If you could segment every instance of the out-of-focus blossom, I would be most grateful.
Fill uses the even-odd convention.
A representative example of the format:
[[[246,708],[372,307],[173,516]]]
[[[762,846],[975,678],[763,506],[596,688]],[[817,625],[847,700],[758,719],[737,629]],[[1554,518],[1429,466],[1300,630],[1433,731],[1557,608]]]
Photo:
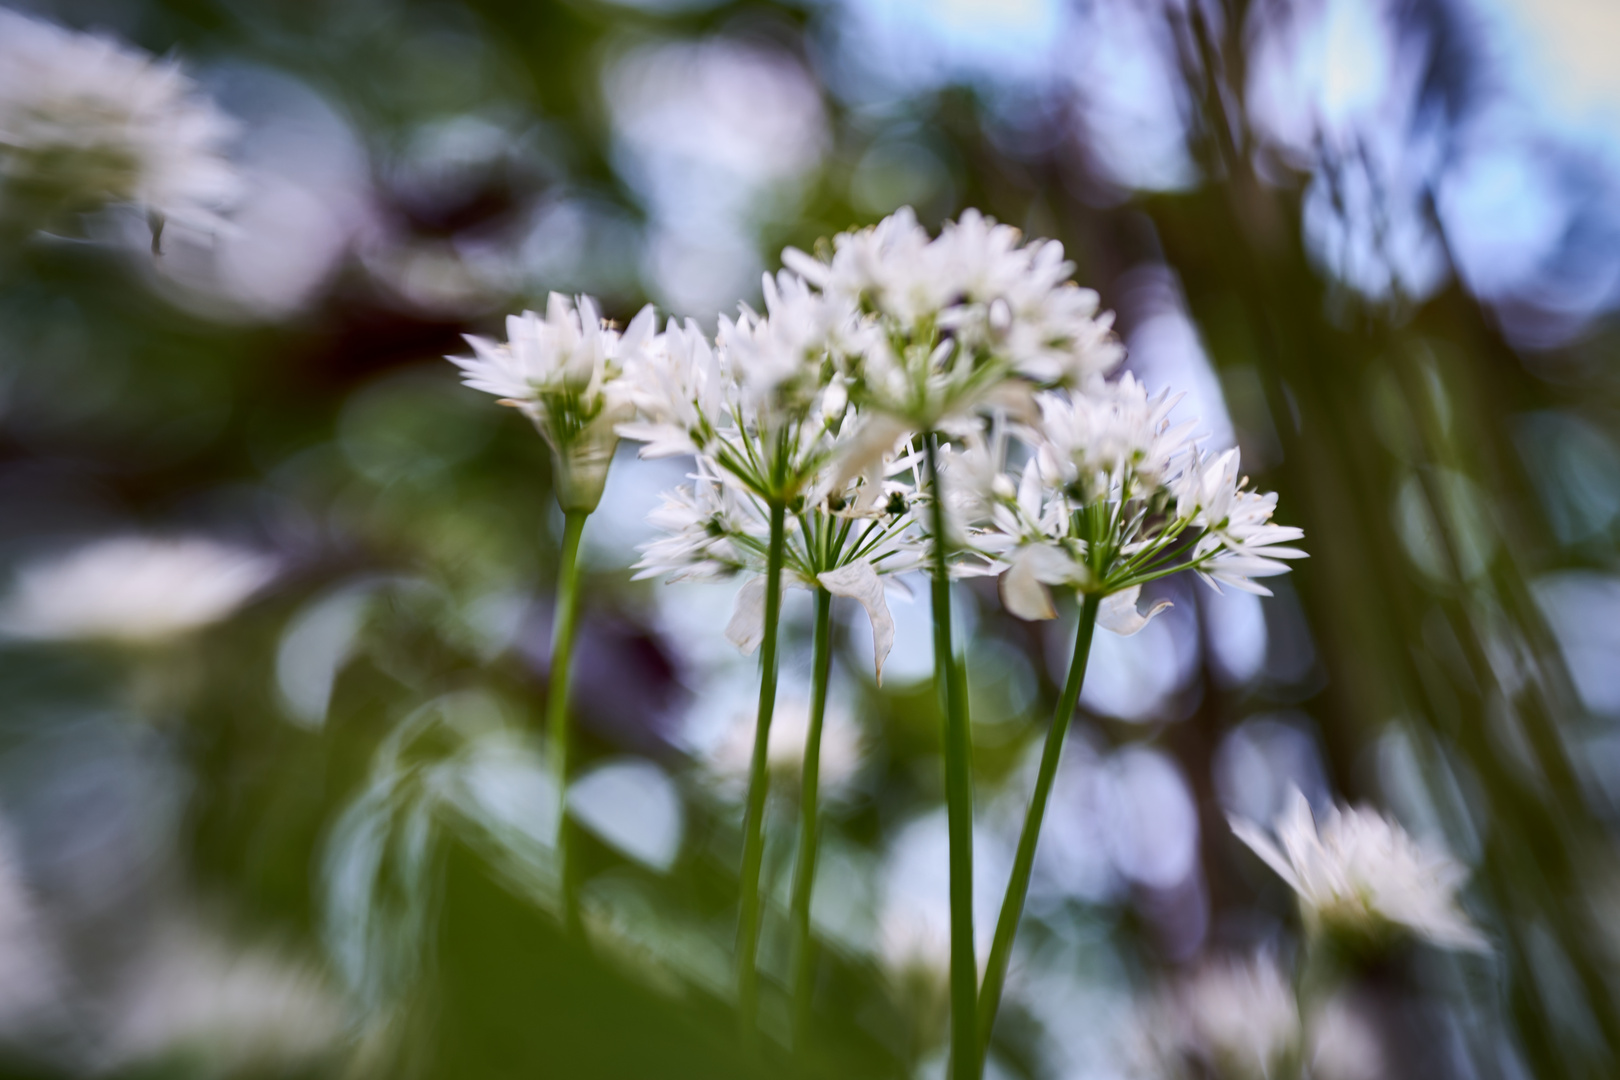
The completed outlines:
[[[124,202],[185,225],[208,227],[218,224],[217,211],[235,196],[239,181],[221,150],[235,126],[195,89],[173,61],[161,61],[105,36],[72,32],[50,23],[0,10],[0,215],[19,215],[34,225],[48,225],[61,215]]]
[[[583,296],[574,301],[553,292],[544,317],[532,311],[507,318],[508,343],[469,335],[466,340],[475,352],[472,357],[450,359],[462,369],[467,386],[500,396],[500,403],[516,407],[531,419],[551,448],[556,469],[554,482],[559,504],[566,510],[592,511],[600,500],[618,437],[615,426],[633,415],[627,389],[620,380],[625,359],[649,343],[657,323],[651,306],[643,309],[622,333],[600,317],[594,300]]]
[[[924,980],[937,983],[942,990],[948,975],[950,952],[949,923],[932,911],[892,903],[884,906],[879,917],[876,946],[879,959],[885,971],[896,981]]]
[[[143,957],[127,974],[125,987],[113,1014],[103,1054],[105,1067],[122,1068],[180,1057],[209,1063],[218,1075],[230,1074],[246,1068],[306,1066],[338,1048],[346,1027],[343,1006],[313,968],[263,949],[242,949],[199,927],[177,923],[154,936]]]
[[[1307,922],[1311,927],[1378,945],[1395,934],[1410,933],[1443,947],[1477,951],[1488,950],[1487,941],[1458,906],[1456,892],[1468,875],[1466,868],[1443,852],[1423,848],[1397,824],[1374,810],[1335,806],[1319,827],[1303,794],[1295,788],[1288,807],[1276,823],[1276,841],[1256,824],[1232,818],[1232,830],[1297,892]]]
[[[105,640],[128,644],[157,644],[226,619],[271,581],[276,572],[276,561],[262,554],[203,538],[157,539],[124,536],[95,542],[61,556],[44,558],[21,568],[0,611],[0,634],[28,640]]]
[[[1308,1018],[1308,1067],[1311,1080],[1377,1080],[1388,1075],[1382,1042],[1376,1029],[1355,998],[1347,992],[1339,992],[1312,1010]]]
[[[23,1038],[40,1029],[43,1020],[62,1004],[66,974],[53,946],[43,915],[26,881],[8,827],[0,821],[0,1040]]]
[[[1295,1075],[1303,1080],[1370,1080],[1383,1075],[1383,1053],[1376,1033],[1346,995],[1337,994],[1302,1015],[1296,992],[1275,959],[1262,952],[1248,959],[1230,958],[1208,961],[1191,974],[1162,990],[1138,1012],[1139,1043],[1145,1047],[1144,1066],[1152,1074],[1172,1077],[1209,1076],[1227,1080],[1268,1080]]]
[[[1146,1012],[1148,1034],[1172,1075],[1179,1075],[1184,1060],[1201,1062],[1212,1075],[1233,1080],[1254,1080],[1288,1074],[1289,1063],[1298,1059],[1301,1035],[1299,1010],[1293,990],[1273,958],[1261,955],[1245,960],[1231,959],[1209,962],[1182,981],[1166,989]]]
[[[830,139],[819,87],[799,56],[754,36],[718,35],[700,40],[656,40],[625,50],[604,70],[603,91],[612,125],[615,158],[625,182],[641,197],[650,227],[643,263],[648,284],[662,305],[684,314],[707,315],[729,304],[756,281],[760,266],[757,232],[759,224],[793,219]]]
[[[855,776],[863,756],[861,732],[847,711],[829,703],[824,717],[821,736],[819,785],[823,794],[835,794]],[[810,703],[803,699],[784,699],[776,705],[767,748],[768,765],[777,780],[792,788],[797,784],[804,761],[810,718]],[[751,712],[738,715],[710,754],[707,764],[727,786],[740,793],[747,779],[754,742],[755,717]]]

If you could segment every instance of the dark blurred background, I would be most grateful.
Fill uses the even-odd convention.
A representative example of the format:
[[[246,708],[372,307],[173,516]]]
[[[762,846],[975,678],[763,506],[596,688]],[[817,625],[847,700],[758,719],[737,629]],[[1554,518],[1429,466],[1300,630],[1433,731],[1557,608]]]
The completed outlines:
[[[35,236],[0,263],[0,557],[18,589],[38,561],[110,535],[205,535],[274,560],[275,576],[232,620],[159,648],[8,640],[0,651],[0,1031],[15,1074],[667,1077],[943,1075],[945,832],[925,598],[894,604],[899,638],[879,691],[860,615],[838,635],[828,821],[814,920],[821,947],[812,1050],[751,1064],[737,1052],[728,1006],[743,763],[733,726],[749,712],[757,668],[722,639],[731,588],[629,581],[646,514],[688,466],[621,455],[585,539],[588,572],[576,674],[588,945],[564,942],[552,920],[554,807],[540,739],[558,515],[544,445],[518,416],[461,387],[443,355],[551,291],[594,293],[622,321],[646,302],[705,322],[758,291],[778,252],[911,205],[930,228],[970,206],[1066,245],[1080,282],[1099,289],[1149,386],[1176,385],[1216,446],[1233,444],[1312,554],[1265,600],[1163,582],[1175,608],[1129,640],[1101,634],[1046,831],[991,1075],[1036,1078],[1138,1076],[1127,1031],[1139,996],[1202,959],[1297,941],[1291,896],[1228,833],[1226,813],[1269,821],[1289,789],[1379,804],[1474,868],[1465,903],[1494,943],[1486,958],[1419,953],[1363,975],[1380,1076],[1547,1078],[1620,1076],[1620,563],[1620,64],[1620,13],[1598,0],[895,0],[523,2],[85,0],[17,9],[176,57],[241,128],[230,149],[245,182],[229,228],[212,235],[169,230],[155,255],[139,214],[108,210],[74,236]],[[987,937],[1074,623],[1023,624],[1004,615],[991,586],[961,590],[973,699],[982,935]],[[769,824],[764,1023],[782,1037],[792,808],[789,784]],[[808,696],[809,606],[790,601],[783,711]]]

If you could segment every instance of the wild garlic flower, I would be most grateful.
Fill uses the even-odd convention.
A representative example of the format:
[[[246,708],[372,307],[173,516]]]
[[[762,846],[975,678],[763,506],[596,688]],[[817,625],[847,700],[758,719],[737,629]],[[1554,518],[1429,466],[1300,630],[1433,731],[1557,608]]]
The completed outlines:
[[[1164,1073],[1181,1076],[1189,1065],[1202,1066],[1191,1075],[1208,1075],[1230,1080],[1255,1080],[1292,1075],[1300,1054],[1302,1035],[1300,1013],[1293,988],[1275,960],[1263,953],[1247,959],[1229,958],[1207,962],[1184,978],[1164,988],[1144,1010],[1140,1021]]]
[[[1255,583],[1252,579],[1286,573],[1289,566],[1278,561],[1305,557],[1305,552],[1284,545],[1303,537],[1302,529],[1271,523],[1278,495],[1248,490],[1239,469],[1239,450],[1234,447],[1210,460],[1195,456],[1174,484],[1177,518],[1204,530],[1190,555],[1189,564],[1217,593],[1221,584],[1259,595],[1271,595],[1269,590]]]
[[[864,421],[843,449],[846,475],[868,472],[910,432],[963,431],[964,422],[985,407],[999,405],[1015,412],[1028,412],[1030,394],[1039,386],[1069,385],[1114,368],[1124,353],[1111,331],[1111,315],[1098,315],[1098,296],[1069,282],[1073,269],[1056,241],[1023,242],[1020,232],[970,210],[932,239],[905,208],[871,228],[837,235],[818,258],[788,248],[783,262],[822,295],[859,311],[858,330],[847,335],[850,348],[837,350],[836,361]]]
[[[1023,619],[1049,619],[1056,615],[1048,587],[1060,586],[1103,597],[1098,622],[1115,633],[1133,634],[1168,603],[1140,613],[1135,606],[1144,583],[1191,569],[1218,591],[1221,584],[1269,596],[1252,578],[1287,572],[1286,561],[1306,553],[1280,544],[1303,536],[1300,529],[1270,524],[1277,497],[1248,491],[1238,474],[1236,449],[1210,459],[1197,452],[1191,423],[1172,424],[1168,416],[1179,399],[1165,392],[1152,395],[1129,373],[1114,383],[1095,378],[1081,390],[1043,393],[1039,398],[1040,422],[1024,433],[1034,452],[1017,479],[995,472],[981,498],[989,506],[985,527],[968,542],[999,562],[1002,597],[1009,611]]]
[[[1271,1080],[1281,1077],[1298,1077],[1302,1080],[1369,1080],[1384,1075],[1382,1049],[1377,1034],[1347,995],[1335,994],[1303,1014],[1287,974],[1274,958],[1263,951],[1249,958],[1228,957],[1204,962],[1190,974],[1161,989],[1138,1012],[1138,1028],[1154,1073],[1170,1077],[1217,1077],[1223,1080]]]
[[[1397,824],[1374,810],[1334,807],[1319,826],[1304,795],[1295,788],[1287,808],[1275,824],[1276,841],[1255,824],[1235,818],[1230,821],[1235,834],[1297,892],[1308,927],[1378,945],[1399,934],[1413,934],[1442,947],[1478,951],[1489,949],[1485,938],[1458,907],[1456,892],[1467,878],[1468,870],[1447,854],[1422,847]]]
[[[173,61],[161,60],[105,36],[72,32],[53,24],[0,10],[0,215],[26,228],[47,227],[63,215],[126,202],[180,223],[207,228],[218,224],[217,213],[237,194],[238,177],[221,152],[236,126],[201,95]]]
[[[877,360],[875,395],[894,394],[890,402],[902,414],[952,404],[950,390],[982,392],[993,374],[1016,374],[1041,384],[1067,383],[1110,370],[1123,358],[1123,349],[1110,334],[1111,315],[1098,316],[1098,295],[1069,281],[1074,265],[1064,260],[1061,243],[1044,239],[1023,244],[1021,232],[970,209],[932,240],[906,207],[875,226],[834,236],[825,260],[791,248],[782,253],[786,265],[822,294],[862,310],[883,332],[868,343],[873,349],[851,360]],[[909,372],[920,380],[895,379],[902,373],[884,365],[899,359],[895,347],[922,346],[924,355],[932,355],[943,341],[954,346],[934,369]]]
[[[469,334],[465,339],[474,351],[473,357],[449,357],[462,371],[465,385],[499,396],[501,404],[516,407],[530,418],[553,451],[555,491],[564,511],[592,512],[599,503],[618,438],[615,426],[633,414],[630,388],[621,379],[627,360],[649,344],[656,326],[652,307],[642,309],[622,334],[600,316],[595,301],[583,295],[574,300],[552,292],[544,317],[530,310],[507,318],[508,342],[502,343]]]
[[[648,520],[665,534],[641,546],[642,558],[634,567],[637,579],[666,575],[669,581],[721,581],[744,576],[725,635],[744,653],[752,653],[763,640],[770,522],[760,497],[736,484],[705,456],[692,483],[668,492]],[[922,554],[912,532],[912,498],[903,484],[891,483],[888,497],[876,511],[857,516],[849,492],[821,492],[815,504],[803,503],[785,518],[783,587],[822,588],[834,595],[854,599],[866,610],[872,627],[877,680],[894,640],[894,624],[885,595],[886,579],[917,566]]]
[[[830,459],[847,430],[848,394],[834,372],[833,357],[855,340],[854,309],[811,291],[801,280],[786,272],[762,279],[767,312],[760,314],[743,305],[736,319],[721,315],[714,345],[690,319],[683,327],[672,323],[630,368],[627,381],[636,416],[617,425],[621,436],[643,442],[642,458],[702,453],[725,475],[764,501],[797,502]]]
[[[713,448],[722,431],[731,426],[735,413],[735,388],[722,360],[701,328],[690,318],[682,326],[671,317],[666,329],[652,340],[646,348],[627,358],[624,385],[635,416],[616,425],[619,436],[642,443],[639,456],[646,459],[703,454]]]
[[[99,640],[136,645],[163,643],[225,619],[270,582],[277,572],[274,560],[264,555],[201,538],[162,540],[127,537],[98,541],[72,551],[25,565],[18,573],[9,596],[0,607],[0,634],[22,639],[44,641]]]

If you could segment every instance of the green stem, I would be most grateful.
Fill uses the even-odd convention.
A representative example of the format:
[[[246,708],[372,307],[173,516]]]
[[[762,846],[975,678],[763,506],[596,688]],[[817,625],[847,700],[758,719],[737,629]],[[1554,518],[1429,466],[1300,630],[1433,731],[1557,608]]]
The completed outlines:
[[[1080,613],[1073,658],[1063,691],[1046,738],[1035,785],[1023,825],[1010,878],[1001,908],[979,1000],[979,1032],[982,1054],[988,1052],[994,1021],[999,1007],[1012,947],[1027,895],[1043,819],[1056,776],[1064,743],[1082,688],[1101,598],[1098,593],[1085,594]]]
[[[558,816],[556,849],[561,913],[565,929],[572,932],[578,929],[577,882],[572,862],[567,807],[567,792],[570,764],[570,727],[568,712],[571,660],[579,612],[579,546],[589,511],[571,510],[565,513],[565,525],[559,564],[557,594],[549,675],[547,718],[549,733],[549,753],[558,796]]]
[[[761,919],[760,879],[764,842],[763,822],[769,778],[768,767],[769,734],[775,706],[777,678],[777,647],[785,541],[785,504],[779,499],[770,502],[770,541],[767,565],[764,634],[761,649],[762,671],[745,818],[744,845],[741,876],[740,917],[737,965],[739,1023],[744,1043],[752,1046],[756,1037],[758,975],[756,965]]]
[[[819,839],[819,759],[831,664],[831,594],[824,589],[817,589],[816,596],[811,707],[803,761],[800,791],[801,806],[800,839],[793,880],[791,908],[792,945],[790,953],[794,1002],[794,1048],[802,1051],[807,1044],[812,1008],[814,959],[810,917]]]
[[[952,641],[948,547],[943,497],[938,469],[938,434],[930,432],[925,438],[925,461],[931,498],[933,543],[932,592],[935,674],[944,714],[943,736],[950,867],[951,950],[950,975],[952,1080],[978,1080],[981,1068],[977,1029],[977,970],[973,928],[971,740],[964,673],[959,672]]]

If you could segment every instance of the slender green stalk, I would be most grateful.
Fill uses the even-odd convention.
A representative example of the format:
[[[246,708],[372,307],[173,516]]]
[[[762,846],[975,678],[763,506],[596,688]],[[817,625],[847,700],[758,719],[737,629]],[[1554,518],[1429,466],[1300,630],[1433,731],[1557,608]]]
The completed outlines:
[[[571,842],[567,806],[571,738],[568,705],[572,653],[579,611],[579,546],[589,511],[571,510],[566,512],[564,533],[560,557],[549,676],[547,719],[549,731],[549,754],[558,794],[558,816],[556,850],[561,910],[564,926],[570,933],[578,929],[577,878],[571,857]]]
[[[938,435],[930,432],[924,440],[927,480],[931,494],[933,546],[932,589],[935,675],[944,715],[943,735],[950,866],[951,951],[950,974],[952,1080],[978,1080],[982,1069],[977,1030],[977,970],[973,929],[971,740],[964,673],[959,671],[952,641],[948,547],[942,489],[938,469]]]
[[[810,919],[819,837],[819,760],[831,665],[831,593],[819,588],[816,595],[811,708],[802,768],[800,791],[801,805],[800,841],[794,872],[791,907],[792,946],[790,951],[794,1004],[794,1048],[802,1050],[807,1042],[812,1009],[814,955]]]
[[[982,1055],[988,1051],[994,1021],[999,1007],[1012,947],[1027,895],[1043,819],[1056,775],[1064,743],[1083,684],[1101,597],[1094,593],[1085,595],[1081,608],[1073,657],[1063,691],[1046,738],[1035,785],[1020,836],[1011,875],[1001,907],[979,999],[979,1035]]]
[[[761,916],[760,878],[764,843],[763,821],[769,782],[768,763],[769,734],[775,706],[777,679],[777,647],[785,541],[785,504],[779,499],[770,503],[770,542],[767,565],[764,634],[761,650],[762,671],[745,818],[744,847],[740,888],[740,917],[737,965],[739,1024],[745,1044],[752,1044],[756,1037],[758,975],[756,966]]]

